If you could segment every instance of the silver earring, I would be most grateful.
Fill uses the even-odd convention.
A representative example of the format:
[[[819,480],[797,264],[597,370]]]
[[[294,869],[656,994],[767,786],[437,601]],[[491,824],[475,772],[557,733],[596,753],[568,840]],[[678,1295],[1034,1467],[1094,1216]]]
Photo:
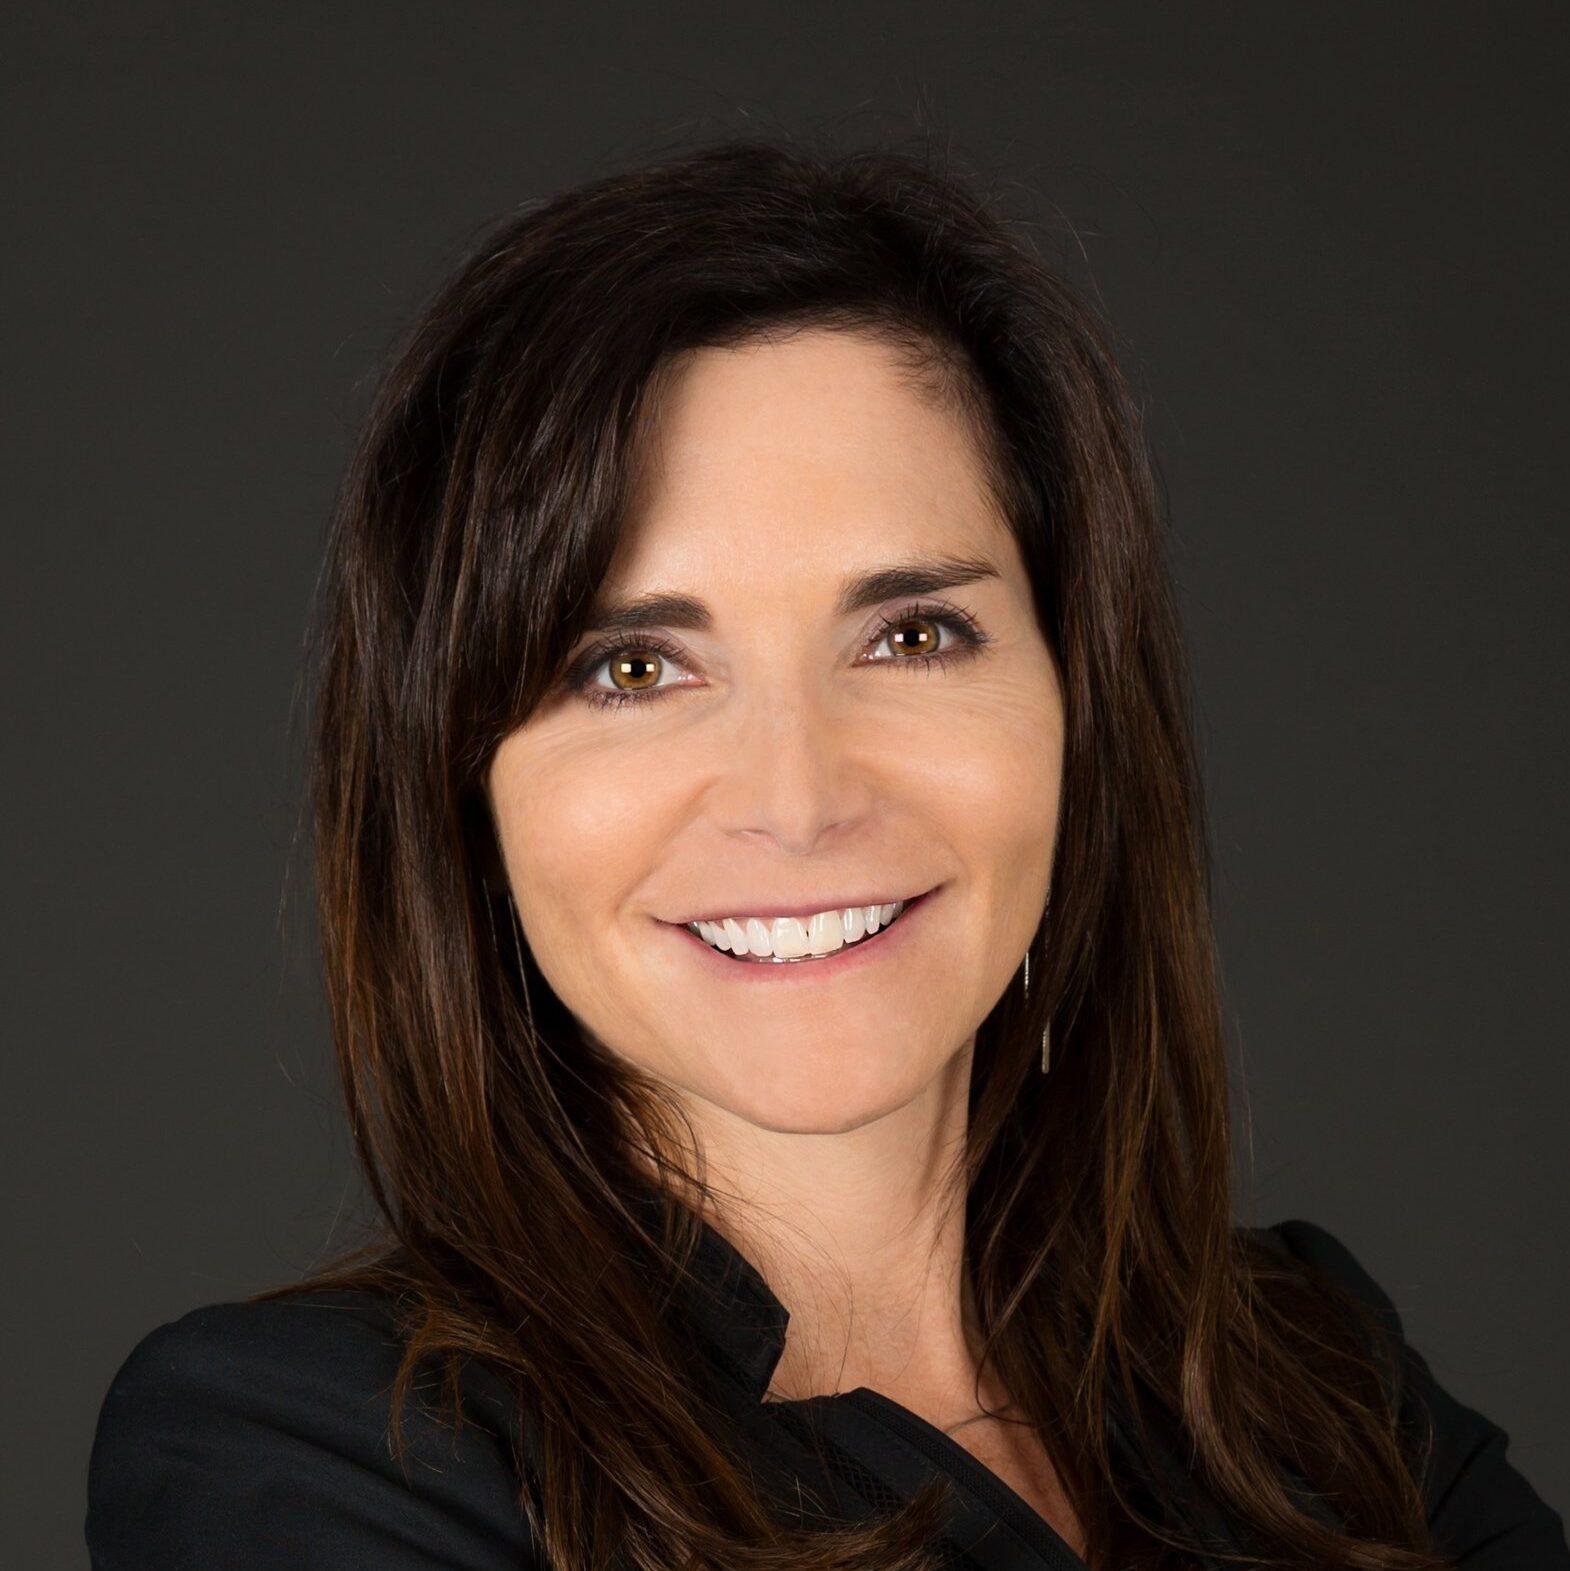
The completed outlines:
[[[482,874],[482,888],[484,892],[484,902],[488,921],[493,941],[493,949],[499,958],[501,954],[500,944],[497,936],[492,905],[492,900],[487,879]]]
[[[507,895],[519,972],[519,976],[524,996],[526,1018],[531,1032],[535,1031],[535,1025],[523,951],[523,937],[520,917],[509,887]]]
[[[532,999],[529,991],[526,968],[523,955],[521,922],[509,887],[506,894],[513,933],[513,940],[525,1005],[525,1011],[531,1030],[533,1029]],[[496,931],[488,882],[482,875],[482,885],[485,891],[487,915],[491,930],[494,948],[498,958],[502,958],[502,950]]]
[[[1043,1075],[1049,1072],[1050,1062],[1050,1017],[1043,1031],[1042,1042],[1042,1051],[1040,1071]],[[1024,992],[1027,999],[1029,991],[1029,955],[1027,951],[1024,957],[1023,967],[1024,975]]]

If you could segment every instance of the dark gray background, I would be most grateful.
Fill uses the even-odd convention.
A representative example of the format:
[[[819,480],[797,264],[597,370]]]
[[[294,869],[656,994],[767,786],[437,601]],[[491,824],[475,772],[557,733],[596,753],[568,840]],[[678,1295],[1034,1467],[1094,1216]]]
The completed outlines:
[[[14,651],[5,1055],[11,1286],[4,1299],[13,1565],[79,1566],[84,1467],[99,1399],[132,1342],[163,1319],[291,1276],[349,1237],[358,1203],[327,1060],[303,851],[290,861],[300,790],[299,649],[332,489],[382,349],[482,222],[521,200],[728,130],[803,131],[861,144],[936,126],[961,164],[1006,178],[1017,209],[1112,318],[1145,401],[1174,523],[1173,552],[1200,692],[1244,1153],[1255,1159],[1254,1221],[1304,1215],[1336,1231],[1391,1293],[1443,1382],[1510,1430],[1514,1462],[1560,1510],[1570,1504],[1566,1112],[1565,350],[1564,9],[1553,6],[742,5],[589,7],[451,4],[419,6],[70,6],[11,23],[9,123],[7,621]]]

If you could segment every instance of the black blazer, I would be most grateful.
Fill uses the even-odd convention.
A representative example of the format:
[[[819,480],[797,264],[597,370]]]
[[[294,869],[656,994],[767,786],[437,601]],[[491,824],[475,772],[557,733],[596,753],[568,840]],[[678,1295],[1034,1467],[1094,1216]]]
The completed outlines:
[[[521,1515],[507,1441],[518,1417],[506,1391],[488,1372],[471,1367],[464,1385],[465,1423],[457,1437],[412,1404],[406,1411],[410,1469],[400,1473],[386,1444],[387,1398],[400,1351],[383,1305],[369,1294],[322,1291],[257,1304],[225,1303],[199,1308],[145,1336],[121,1367],[103,1402],[90,1463],[86,1536],[94,1571],[311,1571],[510,1571],[544,1564]],[[867,1388],[799,1401],[762,1400],[783,1347],[787,1313],[756,1269],[713,1228],[705,1226],[696,1262],[712,1293],[687,1301],[718,1383],[762,1457],[760,1483],[804,1480],[848,1519],[887,1510],[937,1471],[954,1482],[957,1507],[946,1533],[948,1564],[957,1571],[1086,1571],[1081,1560],[1019,1495],[954,1440],[892,1400]],[[1506,1459],[1506,1432],[1438,1387],[1421,1355],[1404,1342],[1407,1400],[1426,1404],[1437,1438],[1423,1488],[1437,1545],[1470,1571],[1570,1571],[1564,1523]],[[1258,1232],[1355,1289],[1400,1333],[1401,1321],[1389,1298],[1334,1236],[1309,1221],[1289,1220]],[[1213,1548],[1235,1547],[1227,1523],[1189,1483],[1173,1452],[1156,1494],[1209,1534]]]

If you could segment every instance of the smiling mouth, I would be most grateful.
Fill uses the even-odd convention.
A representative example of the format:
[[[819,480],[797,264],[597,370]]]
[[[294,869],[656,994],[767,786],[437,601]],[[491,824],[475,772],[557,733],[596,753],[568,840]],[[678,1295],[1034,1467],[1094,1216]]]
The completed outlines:
[[[714,952],[740,964],[785,966],[826,959],[873,943],[931,891],[919,896],[882,907],[849,908],[844,912],[828,912],[808,925],[794,919],[779,919],[773,923],[728,919],[721,923],[689,923],[683,926]],[[780,953],[756,953],[757,947],[778,948]]]

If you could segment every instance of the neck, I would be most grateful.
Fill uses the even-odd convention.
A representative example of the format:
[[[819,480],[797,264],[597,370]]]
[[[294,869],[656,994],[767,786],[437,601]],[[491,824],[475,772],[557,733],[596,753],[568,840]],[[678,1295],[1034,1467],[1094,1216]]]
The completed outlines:
[[[688,1108],[703,1143],[706,1176],[712,1192],[708,1220],[756,1265],[790,1315],[784,1348],[767,1396],[791,1401],[865,1386],[883,1392],[941,1427],[955,1426],[1004,1401],[1001,1391],[976,1388],[979,1351],[973,1301],[964,1267],[965,1223],[963,1157],[972,1050],[968,1042],[930,1083],[904,1104],[848,1132],[770,1131],[703,1103]]]

